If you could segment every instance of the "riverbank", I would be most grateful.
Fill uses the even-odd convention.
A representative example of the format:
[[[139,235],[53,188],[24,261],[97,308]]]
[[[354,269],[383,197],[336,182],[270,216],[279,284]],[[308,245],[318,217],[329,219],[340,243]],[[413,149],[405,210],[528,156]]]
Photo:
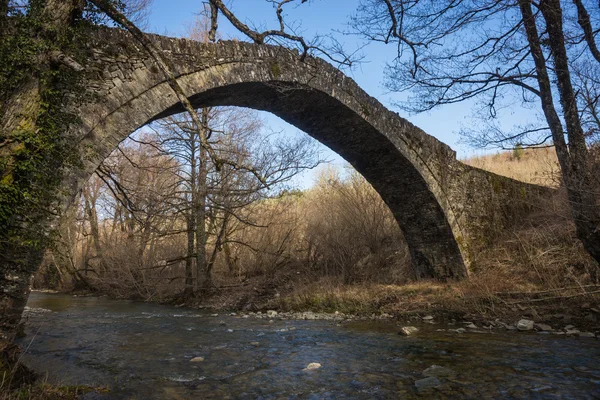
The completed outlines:
[[[552,290],[541,290],[525,292],[488,292],[477,279],[457,283],[421,282],[403,285],[384,285],[378,284],[344,285],[321,281],[308,284],[300,280],[283,285],[264,284],[263,280],[258,279],[235,287],[215,289],[208,295],[183,299],[179,297],[158,301],[158,303],[208,311],[217,314],[230,314],[261,319],[276,318],[282,319],[337,320],[393,320],[401,327],[415,322],[438,323],[458,328],[472,324],[476,327],[467,330],[516,330],[520,320],[531,321],[529,330],[557,334],[592,336],[600,335],[600,285],[590,285]],[[94,294],[81,292],[74,295],[85,296]]]

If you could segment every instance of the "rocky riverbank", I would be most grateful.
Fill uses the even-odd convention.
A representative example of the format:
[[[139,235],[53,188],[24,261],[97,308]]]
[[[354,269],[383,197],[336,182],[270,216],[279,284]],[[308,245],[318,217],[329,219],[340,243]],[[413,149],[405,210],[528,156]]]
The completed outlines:
[[[252,312],[230,312],[222,314],[216,313],[210,315],[215,318],[224,315],[232,317],[263,319],[273,323],[279,320],[321,320],[332,321],[340,324],[353,321],[378,320],[392,321],[396,319],[399,328],[398,333],[405,336],[414,336],[421,330],[409,323],[429,324],[440,327],[436,330],[440,332],[454,332],[458,334],[479,333],[492,333],[496,331],[508,331],[571,336],[593,339],[599,337],[600,332],[589,329],[589,324],[578,327],[572,324],[557,323],[553,326],[546,323],[538,323],[531,319],[521,318],[513,322],[506,322],[499,319],[491,320],[480,318],[464,319],[446,318],[442,317],[436,318],[432,315],[419,316],[415,315],[403,318],[388,313],[365,315],[356,315],[337,312],[332,313],[305,311],[301,312],[279,312],[274,310]]]

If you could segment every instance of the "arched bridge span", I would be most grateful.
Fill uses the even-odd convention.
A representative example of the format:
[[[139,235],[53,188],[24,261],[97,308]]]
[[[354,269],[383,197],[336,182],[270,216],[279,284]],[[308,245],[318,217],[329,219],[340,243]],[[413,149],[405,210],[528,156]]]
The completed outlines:
[[[530,186],[470,167],[456,160],[454,151],[385,107],[364,92],[352,79],[322,60],[310,58],[303,60],[294,52],[278,47],[235,42],[204,43],[153,35],[152,41],[173,63],[178,81],[195,107],[226,105],[247,107],[271,112],[304,131],[342,156],[372,184],[392,211],[402,230],[410,250],[416,276],[442,279],[466,277],[474,245],[506,223],[507,217],[514,215],[515,195],[526,198]],[[73,172],[65,185],[66,192],[74,194],[119,143],[137,129],[150,121],[183,111],[174,93],[148,54],[125,32],[114,29],[98,30],[90,49],[92,56],[86,68],[86,85],[93,100],[76,108],[82,122],[74,134],[79,141],[84,168]]]

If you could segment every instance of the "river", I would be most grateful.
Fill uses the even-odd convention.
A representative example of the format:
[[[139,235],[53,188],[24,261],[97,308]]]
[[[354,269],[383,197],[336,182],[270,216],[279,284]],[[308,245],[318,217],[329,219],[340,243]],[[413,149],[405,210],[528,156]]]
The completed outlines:
[[[26,337],[20,340],[25,350],[24,363],[45,376],[50,383],[102,386],[110,388],[110,393],[86,396],[91,399],[335,399],[465,398],[480,399],[600,399],[600,342],[595,339],[558,336],[548,334],[501,332],[460,334],[448,331],[449,326],[430,324],[417,325],[421,331],[412,337],[398,336],[398,327],[394,322],[370,321],[342,322],[243,318],[222,313],[217,316],[208,312],[137,302],[36,292],[31,295],[28,303]],[[320,369],[306,370],[309,363],[320,363]]]

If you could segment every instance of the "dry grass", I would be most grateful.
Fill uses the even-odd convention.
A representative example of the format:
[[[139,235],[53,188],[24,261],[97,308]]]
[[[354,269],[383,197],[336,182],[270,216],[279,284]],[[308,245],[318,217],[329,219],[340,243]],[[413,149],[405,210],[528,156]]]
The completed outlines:
[[[462,160],[466,164],[518,180],[530,183],[548,186],[557,187],[559,183],[560,170],[555,152],[553,148],[542,148],[538,149],[526,149],[515,152],[502,152],[492,155],[477,156]]]

